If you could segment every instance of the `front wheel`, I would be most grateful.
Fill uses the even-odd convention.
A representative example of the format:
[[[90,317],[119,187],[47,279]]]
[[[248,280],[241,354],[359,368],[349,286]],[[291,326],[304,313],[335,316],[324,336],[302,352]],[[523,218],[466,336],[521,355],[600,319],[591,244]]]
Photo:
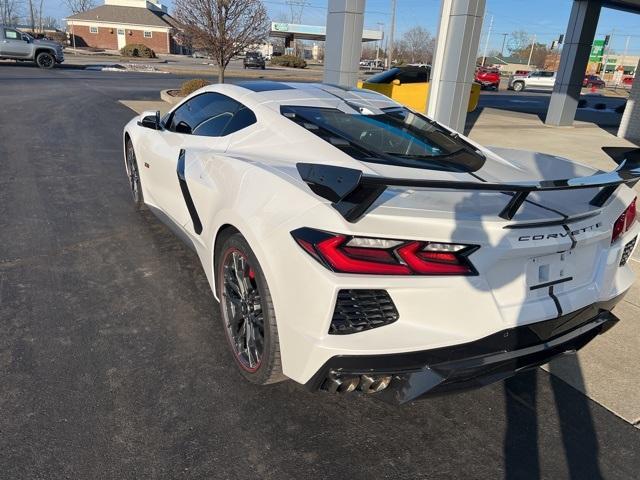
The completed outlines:
[[[48,69],[52,69],[55,64],[55,60],[54,56],[50,53],[46,52],[42,52],[37,55],[36,59],[36,63],[39,68]]]
[[[134,148],[130,138],[127,137],[125,143],[125,155],[130,188],[132,193],[135,209],[140,210],[145,209],[145,205],[142,190],[138,167],[137,161]]]
[[[524,83],[522,82],[515,82],[513,85],[513,90],[516,92],[520,92],[524,90]]]
[[[230,346],[235,362],[244,378],[253,383],[262,385],[277,382],[285,379],[281,367],[279,342],[274,310],[268,285],[258,260],[245,239],[240,233],[236,232],[221,240],[216,248],[215,260],[216,270],[216,281],[220,303],[220,311],[226,336]]]

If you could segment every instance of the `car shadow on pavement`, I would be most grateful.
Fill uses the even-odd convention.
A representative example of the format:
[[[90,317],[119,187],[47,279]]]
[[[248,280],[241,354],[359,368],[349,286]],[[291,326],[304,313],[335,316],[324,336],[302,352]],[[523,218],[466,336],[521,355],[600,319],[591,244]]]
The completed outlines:
[[[540,431],[539,420],[541,413],[538,402],[538,390],[539,376],[547,374],[536,368],[506,380],[503,384],[507,424],[504,441],[505,479],[541,479]],[[599,451],[597,435],[591,413],[588,398],[583,394],[552,374],[549,381],[553,395],[569,478],[574,479],[603,479],[598,458]],[[583,378],[579,375],[580,367],[578,358],[572,355],[569,360],[574,363],[575,378]]]

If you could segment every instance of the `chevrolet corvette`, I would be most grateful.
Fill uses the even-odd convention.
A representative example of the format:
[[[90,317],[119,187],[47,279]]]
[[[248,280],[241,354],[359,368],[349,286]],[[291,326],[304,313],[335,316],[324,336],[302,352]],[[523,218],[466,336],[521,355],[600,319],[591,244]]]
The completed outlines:
[[[635,279],[628,262],[638,241],[635,183],[640,179],[640,150],[613,148],[605,149],[618,165],[607,173],[552,155],[498,148],[490,149],[376,92],[327,85],[251,81],[203,87],[164,115],[146,111],[124,126],[124,161],[136,209],[150,209],[197,253],[219,307],[223,330],[238,371],[250,382],[268,384],[289,378],[315,390],[343,393],[358,391],[400,404],[426,395],[486,385],[548,362],[558,355],[574,352],[617,323],[612,310]]]

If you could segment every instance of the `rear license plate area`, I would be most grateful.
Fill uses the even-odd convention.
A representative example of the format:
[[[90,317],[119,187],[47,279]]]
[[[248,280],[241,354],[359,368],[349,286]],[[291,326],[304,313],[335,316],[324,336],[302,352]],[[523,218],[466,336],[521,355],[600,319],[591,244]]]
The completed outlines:
[[[531,258],[527,265],[527,284],[530,290],[535,290],[557,284],[571,281],[573,278],[574,264],[575,260],[573,251],[558,253]]]

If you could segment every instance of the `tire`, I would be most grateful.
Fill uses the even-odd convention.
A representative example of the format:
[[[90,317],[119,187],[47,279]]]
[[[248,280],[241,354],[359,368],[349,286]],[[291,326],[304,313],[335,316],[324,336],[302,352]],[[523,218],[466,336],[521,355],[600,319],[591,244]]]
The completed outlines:
[[[514,82],[512,87],[515,92],[520,92],[524,90],[525,86],[523,82],[519,81],[515,82]]]
[[[127,166],[127,172],[135,209],[139,211],[147,208],[144,199],[135,152],[131,140],[127,137],[125,141],[125,154]]]
[[[220,313],[226,337],[235,363],[243,377],[251,383],[262,385],[278,382],[286,379],[282,372],[279,341],[275,315],[269,288],[259,263],[245,238],[238,231],[230,231],[230,234],[218,240],[215,253],[216,281],[220,303]],[[253,346],[247,336],[253,339]],[[251,334],[247,330],[249,325]]]
[[[45,69],[49,69],[53,68],[56,62],[54,57],[51,53],[47,52],[40,52],[36,58],[36,65],[40,68]]]

